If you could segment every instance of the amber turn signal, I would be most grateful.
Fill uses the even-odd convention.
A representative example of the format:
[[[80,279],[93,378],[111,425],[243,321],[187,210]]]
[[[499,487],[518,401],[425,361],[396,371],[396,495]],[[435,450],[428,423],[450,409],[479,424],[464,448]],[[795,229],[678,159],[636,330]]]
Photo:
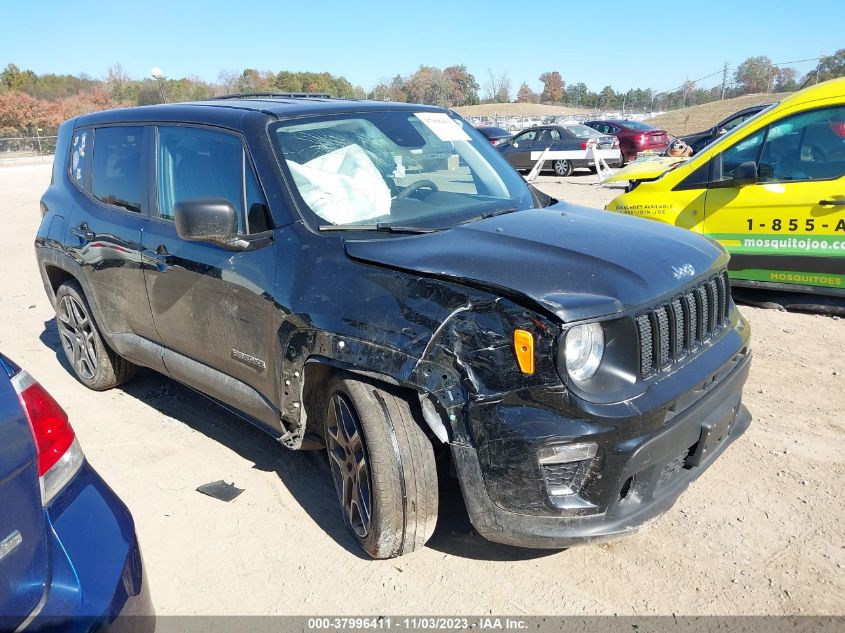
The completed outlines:
[[[514,331],[514,347],[517,360],[521,371],[525,374],[534,374],[534,343],[533,336],[529,331],[518,329]]]

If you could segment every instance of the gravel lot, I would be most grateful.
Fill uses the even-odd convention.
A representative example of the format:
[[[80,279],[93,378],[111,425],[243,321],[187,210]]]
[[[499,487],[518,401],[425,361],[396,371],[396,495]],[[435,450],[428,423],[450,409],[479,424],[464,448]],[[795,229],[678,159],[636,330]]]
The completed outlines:
[[[0,196],[6,228],[0,235],[0,320],[0,349],[28,369],[65,406],[90,461],[128,504],[136,521],[158,614],[636,614],[845,614],[845,321],[829,317],[741,308],[753,326],[754,363],[744,399],[754,418],[751,428],[695,483],[670,512],[636,535],[611,543],[556,552],[513,549],[485,542],[471,530],[455,481],[443,482],[440,521],[430,545],[409,557],[388,561],[365,560],[343,525],[322,453],[291,453],[193,392],[153,372],[144,371],[127,387],[103,393],[88,392],[63,366],[52,312],[35,265],[32,242],[39,221],[38,200],[51,178],[48,164],[19,164],[0,167]],[[542,177],[539,186],[555,196],[575,202],[602,206],[615,194],[586,173],[565,179]],[[198,485],[222,478],[246,490],[233,503],[223,503],[194,491]]]

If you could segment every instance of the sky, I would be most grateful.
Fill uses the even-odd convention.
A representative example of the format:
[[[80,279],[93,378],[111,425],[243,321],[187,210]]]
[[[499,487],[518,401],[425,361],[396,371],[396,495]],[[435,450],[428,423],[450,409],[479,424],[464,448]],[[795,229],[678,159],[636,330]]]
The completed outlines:
[[[159,67],[169,77],[197,76],[205,81],[216,81],[220,71],[239,71],[250,66],[259,70],[328,71],[368,90],[383,78],[413,73],[420,64],[441,67],[465,63],[483,89],[490,71],[509,73],[514,94],[523,80],[538,92],[543,87],[538,78],[543,71],[559,70],[567,84],[583,82],[594,91],[611,84],[618,92],[637,87],[664,91],[716,72],[699,85],[706,88],[720,82],[724,62],[734,67],[749,56],[766,55],[775,63],[818,57],[845,46],[842,30],[832,26],[845,23],[845,0],[808,0],[799,4],[782,0],[726,0],[653,2],[625,0],[528,2],[492,0],[487,2],[380,0],[297,0],[209,0],[202,2],[147,0],[128,2],[97,0],[7,0],[0,5],[0,67],[10,63],[41,73],[85,74],[103,78],[109,66],[119,62],[132,78],[148,77],[152,68]],[[796,64],[800,75],[816,65],[812,61]]]

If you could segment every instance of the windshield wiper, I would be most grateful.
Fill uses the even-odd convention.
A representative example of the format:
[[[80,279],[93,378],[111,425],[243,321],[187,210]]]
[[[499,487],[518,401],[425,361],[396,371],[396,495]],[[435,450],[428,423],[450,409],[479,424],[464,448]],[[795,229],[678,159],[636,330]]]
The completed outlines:
[[[510,208],[500,209],[480,214],[469,219],[461,222],[458,224],[463,225],[478,221],[514,212],[521,210],[521,208],[517,207]]]
[[[351,224],[321,225],[318,230],[321,232],[346,231],[371,231],[391,233],[410,234],[422,234],[435,232],[441,229],[396,225],[385,223],[378,223],[374,224]]]
[[[515,212],[522,209],[518,207],[509,208],[501,209],[481,214],[480,219],[486,219],[510,213]]]

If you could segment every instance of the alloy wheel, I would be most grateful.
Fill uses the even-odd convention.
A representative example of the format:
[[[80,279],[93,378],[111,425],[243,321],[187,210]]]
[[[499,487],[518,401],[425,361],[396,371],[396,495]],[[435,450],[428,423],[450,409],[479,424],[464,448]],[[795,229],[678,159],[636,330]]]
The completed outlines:
[[[85,308],[73,297],[65,294],[60,301],[58,312],[58,328],[62,344],[68,359],[78,374],[86,380],[92,380],[97,372],[97,355],[94,341],[95,335],[92,322]]]
[[[350,526],[359,538],[365,538],[369,532],[372,514],[371,479],[366,448],[362,428],[356,412],[347,399],[341,394],[335,394],[332,399],[327,426],[327,449],[333,477],[340,500],[345,520]]]
[[[572,171],[572,167],[570,163],[566,160],[558,160],[554,162],[554,170],[556,175],[565,177],[569,175]]]

